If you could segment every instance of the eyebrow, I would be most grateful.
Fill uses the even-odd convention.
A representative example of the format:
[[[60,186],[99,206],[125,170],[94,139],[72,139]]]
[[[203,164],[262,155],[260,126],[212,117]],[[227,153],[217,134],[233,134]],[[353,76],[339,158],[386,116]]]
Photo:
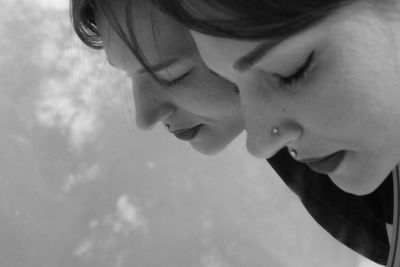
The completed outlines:
[[[178,61],[179,61],[179,58],[174,58],[152,65],[148,66],[151,71],[155,73],[163,70],[174,64]],[[148,71],[144,68],[142,68],[137,71],[138,74],[142,74],[147,72]],[[118,67],[108,58],[107,59],[108,63],[112,66],[114,67]]]
[[[262,43],[258,45],[252,50],[246,54],[242,56],[234,62],[233,67],[236,71],[242,72],[246,71],[249,69],[261,59],[269,52],[284,40],[282,39],[279,39],[275,40]]]

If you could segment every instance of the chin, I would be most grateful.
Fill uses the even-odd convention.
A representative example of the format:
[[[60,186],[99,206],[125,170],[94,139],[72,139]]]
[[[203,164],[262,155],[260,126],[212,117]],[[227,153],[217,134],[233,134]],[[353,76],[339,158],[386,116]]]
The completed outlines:
[[[355,153],[350,151],[346,153],[346,157],[336,170],[328,175],[334,184],[344,191],[351,194],[360,196],[367,195],[375,191],[386,179],[393,169],[397,162],[397,157],[390,153],[381,154],[361,153]]]
[[[343,175],[335,174],[329,175],[330,178],[339,188],[348,193],[359,196],[367,195],[375,191],[387,177],[390,173],[381,174],[379,175],[375,172],[371,173],[357,173],[357,175]]]
[[[215,155],[221,152],[227,147],[229,143],[224,144],[212,142],[207,143],[203,142],[198,142],[192,141],[194,142],[190,142],[191,146],[197,151],[204,155],[210,156]]]
[[[378,186],[366,184],[366,183],[357,184],[353,183],[343,182],[342,179],[344,178],[338,179],[338,177],[333,176],[329,175],[330,178],[333,182],[337,186],[342,190],[350,194],[356,195],[359,196],[367,195],[373,192]],[[347,177],[348,179],[352,179],[352,177]]]

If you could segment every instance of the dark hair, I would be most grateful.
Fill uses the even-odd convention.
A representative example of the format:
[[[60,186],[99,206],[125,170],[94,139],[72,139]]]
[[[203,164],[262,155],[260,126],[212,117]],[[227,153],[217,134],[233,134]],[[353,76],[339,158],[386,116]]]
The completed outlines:
[[[151,69],[138,43],[133,26],[132,9],[134,1],[137,4],[142,4],[148,0],[70,0],[70,16],[72,25],[74,30],[82,42],[91,48],[96,49],[103,49],[103,42],[97,25],[96,24],[96,12],[101,10],[113,29],[141,64],[146,71],[157,81],[162,84],[165,84],[165,80],[157,76]],[[124,31],[115,12],[112,7],[113,3],[124,3],[125,17],[126,19],[125,24],[127,32]],[[150,30],[154,31],[154,27]]]
[[[159,8],[193,30],[206,34],[221,37],[236,39],[252,40],[261,39],[283,39],[303,30],[315,23],[326,17],[341,6],[354,2],[356,0],[192,0],[150,0]]]
[[[82,42],[91,48],[96,49],[102,49],[103,45],[98,29],[96,25],[95,14],[96,5],[94,0],[70,0],[70,16],[74,31],[78,36]]]

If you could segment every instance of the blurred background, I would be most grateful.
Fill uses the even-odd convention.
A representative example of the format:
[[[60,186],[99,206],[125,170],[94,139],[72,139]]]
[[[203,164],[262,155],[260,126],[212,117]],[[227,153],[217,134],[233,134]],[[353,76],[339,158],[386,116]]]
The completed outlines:
[[[69,23],[68,0],[1,0],[0,5],[0,259],[0,267],[68,267],[72,266],[85,267],[236,267],[240,266],[309,267],[350,266],[369,267],[378,266],[354,253],[337,242],[313,221],[297,199],[263,160],[254,159],[246,152],[243,135],[225,151],[217,156],[207,157],[196,152],[186,143],[173,138],[160,127],[146,132],[137,130],[134,120],[134,109],[127,80],[121,74],[107,66],[103,51],[93,51],[85,47],[77,40]]]

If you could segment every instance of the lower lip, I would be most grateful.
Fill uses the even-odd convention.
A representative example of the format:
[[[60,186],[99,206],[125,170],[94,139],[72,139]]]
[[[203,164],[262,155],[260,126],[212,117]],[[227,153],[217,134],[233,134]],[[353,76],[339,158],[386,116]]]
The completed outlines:
[[[343,160],[345,156],[345,151],[339,151],[321,160],[314,162],[310,162],[306,163],[309,167],[311,169],[317,172],[327,174],[334,172],[339,166]]]
[[[197,135],[199,131],[202,126],[203,125],[198,125],[186,131],[175,134],[176,137],[181,140],[188,141],[189,141],[195,138]]]

